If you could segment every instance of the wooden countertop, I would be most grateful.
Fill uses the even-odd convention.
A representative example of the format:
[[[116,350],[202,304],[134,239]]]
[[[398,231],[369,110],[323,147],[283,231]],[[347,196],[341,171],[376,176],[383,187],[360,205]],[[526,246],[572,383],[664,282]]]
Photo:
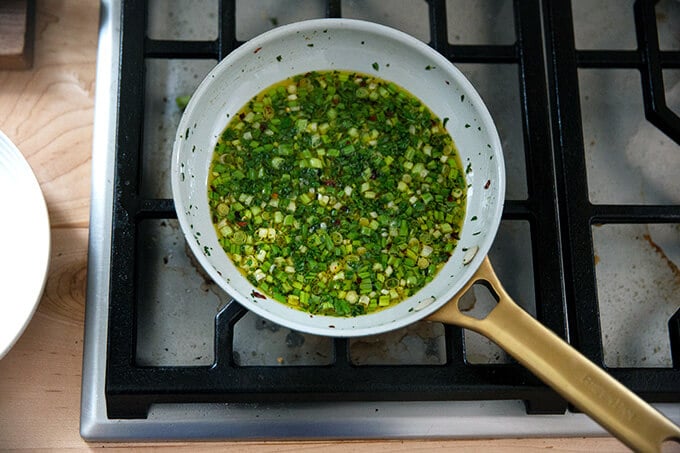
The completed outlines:
[[[79,436],[80,395],[86,277],[94,90],[98,23],[98,3],[90,0],[44,0],[37,2],[35,30],[34,67],[27,71],[0,71],[0,128],[25,155],[40,182],[49,209],[52,246],[50,268],[44,294],[38,309],[26,331],[10,352],[0,362],[0,450],[86,450],[102,447],[142,447],[142,444],[88,444]],[[561,451],[626,451],[622,444],[611,438],[569,439],[508,439],[492,440],[313,442],[257,442],[182,444],[160,444],[174,451],[214,451],[232,448],[238,451],[276,451],[323,450],[329,453],[343,450],[380,452],[445,450],[526,451],[549,449]]]

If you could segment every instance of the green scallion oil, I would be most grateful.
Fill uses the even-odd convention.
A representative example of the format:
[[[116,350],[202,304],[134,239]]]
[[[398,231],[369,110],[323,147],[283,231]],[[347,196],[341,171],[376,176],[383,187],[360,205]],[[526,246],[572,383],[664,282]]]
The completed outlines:
[[[454,142],[439,119],[415,97],[393,83],[361,73],[331,71],[300,74],[268,88],[250,100],[229,123],[215,146],[209,181],[208,198],[219,241],[229,257],[254,286],[272,298],[308,313],[340,316],[356,316],[394,305],[410,296],[431,281],[450,256],[457,243],[465,212],[466,182]]]

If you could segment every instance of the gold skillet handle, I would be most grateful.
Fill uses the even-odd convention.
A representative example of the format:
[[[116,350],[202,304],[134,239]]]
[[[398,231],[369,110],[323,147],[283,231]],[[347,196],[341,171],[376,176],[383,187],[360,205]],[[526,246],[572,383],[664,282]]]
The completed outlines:
[[[427,319],[457,325],[476,331],[492,340],[565,398],[596,421],[625,444],[636,451],[660,451],[665,440],[680,442],[680,428],[643,400],[593,363],[518,306],[507,294],[495,274],[489,260],[485,258],[483,263],[463,290],[447,304]],[[458,307],[459,298],[476,282],[487,282],[497,295],[499,302],[485,318],[480,320],[463,314]]]

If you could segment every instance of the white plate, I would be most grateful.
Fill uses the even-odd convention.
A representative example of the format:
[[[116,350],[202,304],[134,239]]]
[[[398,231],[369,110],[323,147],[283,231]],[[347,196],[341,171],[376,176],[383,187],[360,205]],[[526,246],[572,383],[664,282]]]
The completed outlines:
[[[0,359],[4,356],[19,338],[28,324],[37,306],[43,291],[48,266],[50,250],[50,229],[47,209],[44,198],[37,180],[31,168],[15,145],[0,130],[0,217]]]

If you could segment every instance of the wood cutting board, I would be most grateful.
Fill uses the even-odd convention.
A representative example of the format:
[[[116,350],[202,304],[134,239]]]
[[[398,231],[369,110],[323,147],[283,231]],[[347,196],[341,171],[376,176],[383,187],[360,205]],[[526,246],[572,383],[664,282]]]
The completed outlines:
[[[35,15],[35,0],[0,0],[0,69],[13,69],[18,70],[31,68],[33,63],[33,50]]]

